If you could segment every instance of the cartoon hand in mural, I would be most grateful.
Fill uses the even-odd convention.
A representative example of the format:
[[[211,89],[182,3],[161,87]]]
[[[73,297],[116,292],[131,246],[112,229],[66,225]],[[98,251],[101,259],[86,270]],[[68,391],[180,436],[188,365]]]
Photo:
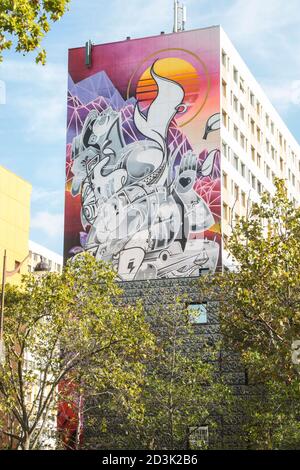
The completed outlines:
[[[190,191],[193,187],[196,178],[197,164],[197,156],[190,151],[188,151],[182,161],[179,169],[177,172],[177,180],[176,191],[179,193],[186,193]]]
[[[177,179],[175,187],[175,190],[183,203],[185,208],[185,212],[189,221],[189,230],[192,232],[201,232],[211,227],[214,223],[214,218],[209,208],[203,199],[193,190],[196,179],[198,162],[198,158],[192,151],[188,151],[185,155],[178,171],[177,172]]]

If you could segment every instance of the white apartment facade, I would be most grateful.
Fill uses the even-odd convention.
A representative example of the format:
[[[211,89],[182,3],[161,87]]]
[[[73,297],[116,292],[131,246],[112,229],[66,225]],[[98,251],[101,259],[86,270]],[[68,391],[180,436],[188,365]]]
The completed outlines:
[[[63,257],[57,253],[33,241],[29,240],[29,247],[28,270],[29,272],[33,272],[37,264],[41,261],[46,262],[49,267],[49,272],[54,272],[61,273],[63,265]],[[57,405],[55,399],[52,407],[51,406],[43,426],[44,428],[39,441],[39,449],[52,450],[56,448],[57,442]],[[40,392],[39,386],[33,382],[26,387],[26,398],[29,409],[35,404],[37,394]],[[41,378],[35,359],[29,351],[26,354],[26,361],[25,366],[36,373],[36,381],[40,382]],[[46,395],[47,391],[47,387],[43,391]],[[39,425],[42,426],[43,419]],[[51,377],[49,373],[49,378],[51,382]]]
[[[297,205],[300,201],[300,146],[288,129],[249,70],[224,31],[220,27],[221,66],[220,70],[221,98],[221,145],[222,157],[221,161],[222,175],[222,230],[224,239],[230,235],[230,227],[235,218],[246,214],[247,208],[251,202],[259,201],[260,194],[264,191],[274,194],[274,178],[279,177],[286,181],[289,197]],[[223,260],[226,266],[226,252]]]
[[[49,267],[50,272],[56,272],[61,273],[63,266],[63,257],[57,253],[33,241],[29,240],[29,250],[28,267],[28,271],[33,272],[35,267],[41,260],[47,263]]]

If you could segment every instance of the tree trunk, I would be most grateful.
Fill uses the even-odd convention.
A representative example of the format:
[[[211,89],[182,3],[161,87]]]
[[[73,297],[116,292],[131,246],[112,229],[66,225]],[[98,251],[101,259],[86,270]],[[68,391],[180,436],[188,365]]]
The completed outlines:
[[[23,441],[23,446],[22,444],[23,450],[30,450],[31,437],[29,433],[25,433],[25,435]]]

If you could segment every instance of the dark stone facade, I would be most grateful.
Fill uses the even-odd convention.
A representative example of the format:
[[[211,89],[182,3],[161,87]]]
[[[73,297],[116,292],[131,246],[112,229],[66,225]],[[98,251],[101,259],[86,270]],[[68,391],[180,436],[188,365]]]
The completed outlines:
[[[172,306],[176,297],[184,298],[186,304],[201,302],[201,297],[199,289],[199,283],[197,278],[183,278],[179,279],[164,279],[122,282],[121,286],[123,290],[122,302],[126,304],[134,304],[137,300],[141,300],[147,313],[151,314],[151,309],[160,307]],[[240,449],[248,447],[240,439],[242,431],[241,426],[244,417],[236,404],[235,412],[227,413],[225,411],[220,423],[220,431],[217,436],[209,437],[210,444],[210,448],[219,449]],[[218,366],[219,373],[222,374],[225,381],[231,388],[234,394],[239,397],[246,397],[252,391],[246,384],[246,376],[245,371],[239,363],[238,357],[228,353],[222,352],[219,357]],[[207,308],[207,324],[195,325],[199,333],[211,342],[216,342],[220,337],[217,308]],[[94,432],[90,429],[86,434],[87,439],[92,438],[95,443],[96,426]]]

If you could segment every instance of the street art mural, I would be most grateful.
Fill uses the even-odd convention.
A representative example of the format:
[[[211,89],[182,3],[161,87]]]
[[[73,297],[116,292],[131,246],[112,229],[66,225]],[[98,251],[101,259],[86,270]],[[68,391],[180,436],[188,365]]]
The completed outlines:
[[[84,48],[70,50],[69,63],[65,227],[65,259],[88,250],[97,258],[110,262],[118,273],[118,278],[123,281],[196,276],[208,271],[215,271],[221,264],[220,132],[219,35],[217,28],[97,46],[93,47],[93,61],[91,69],[84,66]]]

